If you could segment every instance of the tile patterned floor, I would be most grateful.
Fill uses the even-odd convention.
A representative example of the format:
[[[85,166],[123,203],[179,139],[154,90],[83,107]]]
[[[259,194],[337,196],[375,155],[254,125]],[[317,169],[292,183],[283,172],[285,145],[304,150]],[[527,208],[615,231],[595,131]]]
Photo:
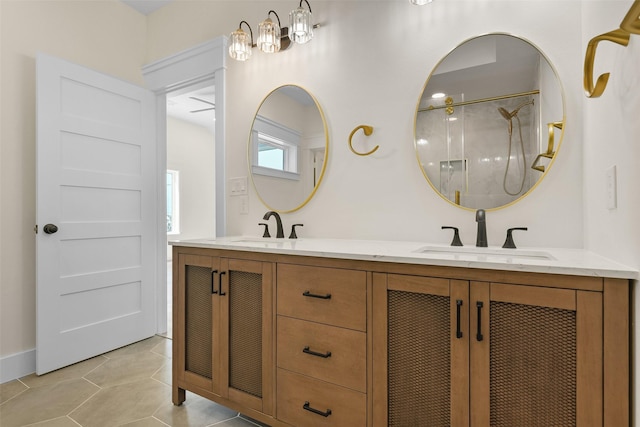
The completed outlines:
[[[105,427],[116,426],[139,427],[161,427],[165,426],[180,427],[255,427],[260,425],[229,409],[188,392],[186,402],[180,406],[174,406],[171,402],[171,340],[157,336],[39,377],[34,374],[0,385],[0,427],[34,426],[43,427]]]

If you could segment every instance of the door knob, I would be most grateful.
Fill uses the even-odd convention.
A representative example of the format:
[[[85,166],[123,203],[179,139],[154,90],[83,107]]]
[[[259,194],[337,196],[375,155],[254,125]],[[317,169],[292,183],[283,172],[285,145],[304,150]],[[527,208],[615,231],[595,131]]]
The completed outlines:
[[[57,232],[58,231],[58,227],[56,225],[52,224],[46,224],[43,228],[44,233],[49,234],[53,234]]]

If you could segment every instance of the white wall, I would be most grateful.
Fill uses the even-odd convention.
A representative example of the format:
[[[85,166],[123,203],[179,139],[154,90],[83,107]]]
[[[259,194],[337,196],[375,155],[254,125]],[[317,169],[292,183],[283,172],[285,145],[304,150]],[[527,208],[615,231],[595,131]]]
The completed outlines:
[[[179,234],[170,235],[168,239],[189,239],[215,236],[215,157],[214,134],[210,129],[168,116],[167,121],[167,168],[179,171],[179,209],[180,215]],[[172,258],[169,250],[168,257]]]
[[[640,35],[632,35],[628,47],[601,41],[597,50],[594,78],[605,72],[611,73],[606,90],[600,98],[584,99],[584,156],[585,232],[585,246],[591,250],[640,269],[640,192],[637,187],[640,180],[640,72]],[[586,2],[584,12],[583,43],[585,48],[589,40],[598,35],[617,29],[630,6],[631,2],[608,1],[604,2]],[[615,164],[617,171],[617,209],[607,209],[606,182],[606,170]]]
[[[584,99],[584,149],[585,248],[640,270],[640,191],[638,187],[640,180],[640,87],[640,35],[632,35],[627,47],[607,42],[601,42],[597,50],[594,75],[594,80],[602,73],[610,72],[610,80],[604,93],[600,98]],[[592,37],[617,29],[630,7],[631,1],[606,1],[602,2],[585,2],[583,13],[583,50]],[[638,328],[633,329],[634,342],[633,355],[635,374],[633,380],[634,393],[632,404],[634,411],[635,425],[640,425],[636,408],[640,407],[638,367],[640,356],[637,347],[640,337]],[[606,168],[617,166],[617,209],[607,209]],[[640,295],[634,283],[634,307],[640,307]],[[634,326],[640,321],[640,310],[634,309]]]

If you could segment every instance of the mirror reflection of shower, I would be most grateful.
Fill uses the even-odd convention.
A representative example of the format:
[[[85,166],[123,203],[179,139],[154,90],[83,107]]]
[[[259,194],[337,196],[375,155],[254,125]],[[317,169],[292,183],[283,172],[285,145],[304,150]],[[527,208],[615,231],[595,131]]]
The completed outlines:
[[[421,166],[435,189],[452,203],[475,209],[502,206],[514,201],[531,189],[539,178],[539,172],[529,170],[529,165],[542,150],[539,128],[541,100],[538,90],[505,94],[495,97],[468,101],[465,93],[451,94],[441,99],[430,99],[417,117],[416,126],[418,138],[416,145],[418,155],[423,161]]]
[[[530,99],[522,103],[510,112],[503,107],[498,107],[497,110],[508,122],[508,149],[507,162],[504,173],[503,182],[503,188],[506,193],[512,196],[520,194],[524,188],[527,171],[526,153],[522,131],[522,124],[518,115],[521,108],[530,105],[534,105],[534,99]],[[514,192],[509,191],[507,187],[507,176],[511,163],[513,143],[513,119],[515,118],[517,123],[520,146],[520,150],[522,161],[522,169],[520,172],[521,178],[518,190]]]

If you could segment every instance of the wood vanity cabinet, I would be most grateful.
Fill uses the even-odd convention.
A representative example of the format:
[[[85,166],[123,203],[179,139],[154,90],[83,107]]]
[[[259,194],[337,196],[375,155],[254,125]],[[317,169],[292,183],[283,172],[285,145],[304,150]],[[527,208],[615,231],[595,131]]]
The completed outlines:
[[[173,403],[183,403],[186,389],[275,427],[405,427],[409,426],[494,427],[535,426],[619,427],[630,426],[630,289],[628,280],[592,277],[434,266],[173,246],[174,317]]]
[[[559,285],[543,275],[531,275],[526,285],[393,274],[374,274],[373,318],[374,342],[374,426],[403,426],[418,425],[441,426],[628,426],[628,282],[614,281],[592,280],[570,279]]]
[[[179,405],[185,400],[185,389],[228,405],[253,410],[269,415],[273,413],[274,396],[272,388],[274,384],[272,329],[273,322],[272,301],[274,267],[272,263],[255,260],[238,259],[208,255],[207,250],[174,247],[173,258],[173,294],[174,314],[173,403]]]

